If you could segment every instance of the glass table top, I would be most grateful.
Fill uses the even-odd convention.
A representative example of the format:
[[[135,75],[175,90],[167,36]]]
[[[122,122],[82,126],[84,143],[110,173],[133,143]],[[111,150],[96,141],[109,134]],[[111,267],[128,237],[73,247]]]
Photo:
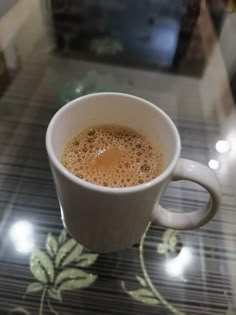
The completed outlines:
[[[235,106],[236,90],[236,1],[207,1],[203,0],[167,1],[102,1],[59,1],[19,0],[9,5],[3,5],[4,11],[0,12],[0,233],[0,314],[55,314],[59,315],[76,314],[119,314],[231,315],[236,314],[236,136],[236,110]],[[160,107],[173,119],[180,133],[182,144],[181,157],[195,160],[212,168],[220,180],[223,192],[221,207],[212,221],[199,229],[191,231],[176,231],[150,225],[138,244],[127,250],[111,254],[92,253],[72,238],[63,227],[58,201],[45,149],[45,134],[48,123],[56,111],[69,101],[79,96],[101,91],[117,91],[132,94],[147,99]],[[207,202],[208,195],[200,186],[183,181],[169,185],[162,199],[162,204],[168,208],[186,211],[196,210]]]

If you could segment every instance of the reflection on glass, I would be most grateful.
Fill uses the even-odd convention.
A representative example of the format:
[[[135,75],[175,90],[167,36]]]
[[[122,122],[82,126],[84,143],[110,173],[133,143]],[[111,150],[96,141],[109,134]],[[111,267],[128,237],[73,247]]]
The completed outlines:
[[[78,85],[75,90],[76,93],[80,94],[83,89],[83,86],[82,85]]]
[[[183,274],[186,267],[191,263],[192,259],[192,254],[189,248],[187,247],[183,247],[180,252],[178,256],[172,259],[168,260],[165,266],[166,267],[166,271],[170,276],[177,277],[181,277]]]
[[[211,159],[208,164],[211,169],[215,170],[219,169],[220,165],[220,162],[214,159]]]
[[[18,252],[26,254],[30,252],[33,248],[34,246],[33,231],[33,227],[31,223],[27,221],[18,221],[12,225],[9,231],[9,236],[13,243],[15,248]]]
[[[219,140],[216,144],[216,150],[220,153],[225,153],[229,151],[230,150],[230,146],[229,142],[228,142],[224,140]]]
[[[162,67],[170,67],[173,61],[176,49],[178,37],[179,29],[179,23],[176,21],[171,19],[165,18],[166,19],[160,20],[156,23],[156,26],[152,33],[152,50],[155,55],[155,56],[158,61],[158,65]]]

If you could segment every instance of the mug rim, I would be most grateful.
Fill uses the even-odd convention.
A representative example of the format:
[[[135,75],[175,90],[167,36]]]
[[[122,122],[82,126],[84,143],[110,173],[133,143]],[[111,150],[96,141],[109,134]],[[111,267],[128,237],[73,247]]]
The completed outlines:
[[[165,179],[170,176],[174,169],[180,156],[181,146],[180,136],[176,126],[169,116],[161,109],[156,105],[140,97],[135,96],[130,94],[114,92],[101,92],[95,93],[88,94],[84,96],[79,97],[69,102],[57,111],[51,119],[47,128],[46,135],[46,147],[49,159],[60,173],[68,179],[76,184],[88,189],[103,193],[120,194],[133,193],[145,190],[150,188],[160,183]],[[62,115],[69,107],[74,106],[78,102],[82,101],[86,99],[95,97],[100,95],[107,96],[105,95],[123,96],[138,100],[155,110],[165,118],[170,126],[174,132],[174,134],[176,145],[176,149],[171,161],[161,174],[149,181],[144,183],[132,186],[124,187],[109,187],[95,184],[79,178],[66,169],[57,157],[52,148],[51,141],[51,136],[53,127],[58,117]]]

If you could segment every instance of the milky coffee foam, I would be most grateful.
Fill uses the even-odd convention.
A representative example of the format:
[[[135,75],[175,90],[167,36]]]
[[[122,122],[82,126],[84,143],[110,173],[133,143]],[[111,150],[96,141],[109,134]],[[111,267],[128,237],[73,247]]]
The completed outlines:
[[[136,185],[147,182],[156,177],[163,171],[163,155],[158,147],[151,144],[148,139],[136,131],[130,128],[117,125],[99,125],[83,130],[76,135],[68,142],[64,148],[61,159],[62,164],[72,173],[80,178],[92,183],[99,185],[113,187],[126,187]]]

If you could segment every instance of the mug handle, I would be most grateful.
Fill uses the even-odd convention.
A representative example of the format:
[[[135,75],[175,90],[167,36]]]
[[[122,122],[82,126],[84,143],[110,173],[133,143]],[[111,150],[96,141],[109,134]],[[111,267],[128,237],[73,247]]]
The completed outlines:
[[[155,207],[153,212],[152,221],[157,224],[161,225],[165,227],[180,230],[188,230],[197,228],[205,224],[211,220],[214,216],[221,203],[221,189],[219,181],[215,173],[206,166],[194,161],[186,159],[179,159],[176,166],[172,176],[173,176],[172,181],[183,180],[188,180],[196,183],[204,187],[209,193],[211,198],[210,199],[207,206],[200,209],[196,211],[185,213],[179,213],[173,212],[164,208],[158,203]]]

